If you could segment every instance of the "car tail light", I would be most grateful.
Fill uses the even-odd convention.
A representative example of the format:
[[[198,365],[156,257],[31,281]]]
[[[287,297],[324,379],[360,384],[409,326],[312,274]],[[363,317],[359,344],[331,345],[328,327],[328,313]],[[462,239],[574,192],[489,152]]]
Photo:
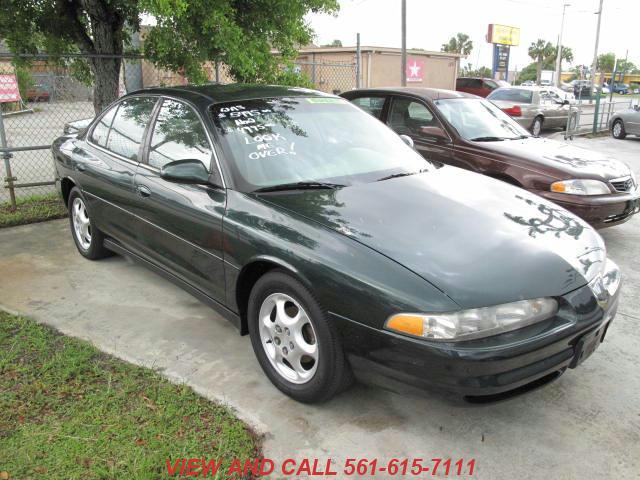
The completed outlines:
[[[503,108],[502,110],[509,115],[513,117],[520,116],[522,115],[522,111],[520,106],[516,105],[513,106],[508,108]]]

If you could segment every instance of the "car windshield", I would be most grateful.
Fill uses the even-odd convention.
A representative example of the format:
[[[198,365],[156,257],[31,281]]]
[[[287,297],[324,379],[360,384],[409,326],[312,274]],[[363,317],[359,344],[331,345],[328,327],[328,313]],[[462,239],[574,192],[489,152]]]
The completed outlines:
[[[530,136],[528,132],[514,121],[506,114],[490,102],[483,99],[465,98],[457,98],[453,99],[441,99],[434,102],[437,108],[447,120],[458,132],[460,136],[468,140],[486,141],[495,140],[516,139]]]
[[[213,105],[211,113],[237,189],[247,192],[279,186],[306,184],[308,189],[377,181],[396,176],[411,174],[432,168],[430,164],[384,124],[344,99],[332,97],[290,97],[249,100]]]

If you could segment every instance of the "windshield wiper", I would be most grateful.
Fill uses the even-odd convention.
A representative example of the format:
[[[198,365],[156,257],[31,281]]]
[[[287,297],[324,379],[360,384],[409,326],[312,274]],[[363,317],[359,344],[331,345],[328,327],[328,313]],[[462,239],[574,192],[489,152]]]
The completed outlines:
[[[499,141],[503,141],[504,139],[503,137],[491,136],[482,136],[478,137],[472,138],[469,140],[474,141],[484,142]]]
[[[287,183],[259,188],[253,191],[253,193],[275,192],[279,191],[296,190],[326,189],[334,189],[346,186],[342,184],[316,181],[301,181],[299,182]]]
[[[383,177],[375,181],[382,181],[391,179],[396,178],[413,175],[418,173],[422,173],[428,171],[427,169],[421,169],[421,170],[414,172],[405,172],[393,174],[385,177]]]

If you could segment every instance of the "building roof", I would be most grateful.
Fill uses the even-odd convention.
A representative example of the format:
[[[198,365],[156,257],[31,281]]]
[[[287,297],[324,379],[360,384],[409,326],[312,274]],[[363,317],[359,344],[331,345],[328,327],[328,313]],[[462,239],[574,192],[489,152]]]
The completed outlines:
[[[306,46],[298,50],[299,54],[318,53],[355,53],[357,48],[356,46],[339,47],[324,47]],[[436,51],[432,51],[417,49],[407,49],[407,54],[414,55],[422,55],[434,57],[453,58],[459,58],[466,57],[466,55],[455,53]],[[368,52],[374,52],[394,54],[401,54],[401,48],[369,46],[361,46],[359,50],[363,53]]]
[[[154,93],[188,99],[196,103],[206,101],[209,103],[220,103],[272,97],[317,96],[327,96],[336,97],[319,91],[304,88],[269,85],[243,84],[235,83],[233,84],[216,84],[190,85],[171,87],[155,87],[147,88],[133,92],[130,94],[150,93]]]

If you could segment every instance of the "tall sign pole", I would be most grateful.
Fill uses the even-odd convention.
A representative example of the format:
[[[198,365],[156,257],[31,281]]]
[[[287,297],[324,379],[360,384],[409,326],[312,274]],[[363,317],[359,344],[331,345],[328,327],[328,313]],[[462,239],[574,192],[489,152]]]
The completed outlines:
[[[598,50],[600,30],[602,13],[603,5],[603,0],[600,0],[599,5],[599,9],[597,13],[598,17],[596,35],[594,53],[592,65],[591,67],[592,75],[591,81],[593,86],[595,83],[595,78],[597,65],[598,55]]]
[[[570,6],[570,4],[566,3],[563,6],[561,25],[560,32],[558,39],[557,51],[555,83],[558,88],[561,84],[561,73],[562,51],[562,40],[564,23],[566,6]]]
[[[402,0],[401,17],[401,39],[402,43],[401,48],[401,85],[406,87],[407,81],[406,72],[407,66],[406,43],[406,0]]]

